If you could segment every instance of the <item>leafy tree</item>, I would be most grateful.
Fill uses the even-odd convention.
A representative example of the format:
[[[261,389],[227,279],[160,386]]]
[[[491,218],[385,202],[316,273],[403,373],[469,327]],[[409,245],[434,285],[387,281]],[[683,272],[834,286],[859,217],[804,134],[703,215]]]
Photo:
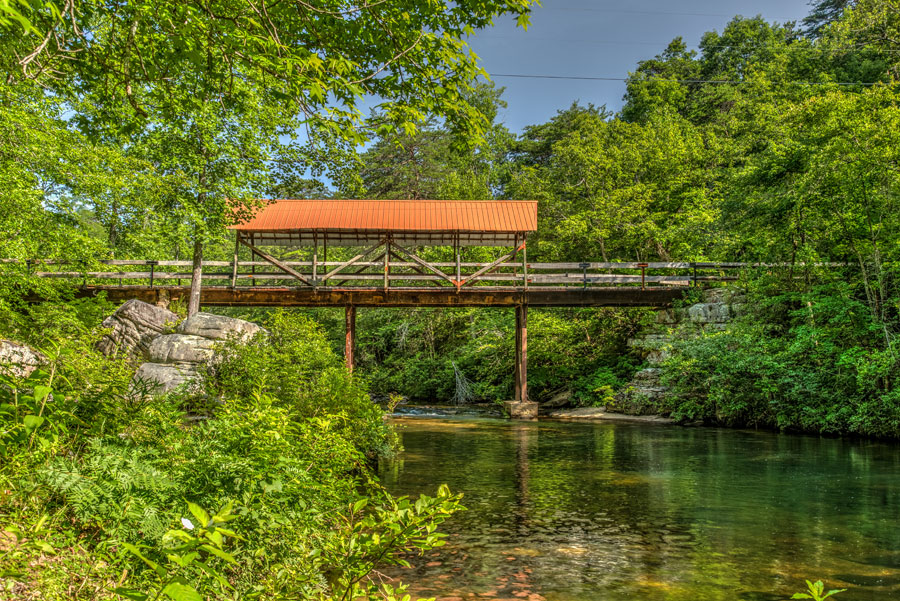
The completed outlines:
[[[56,81],[59,92],[100,106],[94,118],[104,129],[114,125],[123,128],[159,170],[180,180],[175,193],[167,200],[167,209],[179,211],[193,228],[194,266],[189,313],[198,310],[203,243],[221,232],[224,225],[251,212],[267,186],[268,162],[285,151],[282,137],[292,138],[300,125],[358,143],[366,137],[356,105],[364,95],[380,96],[382,119],[375,125],[385,132],[397,127],[410,131],[429,114],[444,115],[451,130],[478,138],[486,121],[464,95],[481,70],[461,37],[491,24],[497,15],[512,14],[526,27],[531,0],[495,0],[488,2],[423,4],[411,1],[391,4],[328,0],[298,5],[279,3],[257,5],[226,1],[210,4],[132,0],[110,11],[104,3],[85,3],[79,12],[44,6],[30,16],[45,39],[28,51],[30,40],[5,41],[22,58],[4,61],[7,79],[45,76],[60,69],[72,72]]]
[[[821,36],[824,28],[841,17],[847,9],[856,4],[856,0],[814,0],[809,3],[813,8],[811,12],[802,20],[802,24],[806,27],[804,34],[814,37]]]
[[[412,133],[389,132],[379,137],[375,142],[360,158],[362,165],[359,174],[360,193],[369,197],[388,199],[489,199],[500,184],[500,172],[513,135],[501,124],[495,123],[498,108],[506,105],[501,99],[502,89],[495,89],[493,85],[481,84],[467,94],[467,98],[483,117],[488,124],[481,142],[473,144],[457,136],[443,123],[431,118],[425,126]],[[382,117],[376,114],[375,121]]]

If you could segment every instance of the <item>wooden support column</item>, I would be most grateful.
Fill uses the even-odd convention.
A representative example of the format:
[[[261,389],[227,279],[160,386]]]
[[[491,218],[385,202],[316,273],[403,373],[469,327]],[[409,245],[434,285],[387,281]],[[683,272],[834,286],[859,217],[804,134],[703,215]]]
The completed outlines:
[[[521,304],[516,306],[516,351],[515,384],[516,391],[515,400],[518,402],[525,402],[529,401],[527,387],[527,305]]]
[[[238,268],[238,256],[240,245],[240,232],[236,230],[235,233],[235,245],[234,249],[232,269],[231,284],[232,289],[236,288],[236,283]]]
[[[518,304],[515,308],[515,330],[514,334],[515,346],[514,371],[514,401],[518,403],[522,400],[520,383],[521,384],[520,374],[521,348],[520,346],[521,340],[519,333],[521,326],[521,318]]]
[[[389,281],[390,260],[391,248],[391,243],[389,239],[385,242],[384,265],[384,289],[387,290],[390,284]]]
[[[460,244],[459,235],[457,232],[455,239],[455,249],[456,271],[456,279],[454,283],[457,288],[457,293],[459,290],[461,279],[461,259]]]
[[[345,326],[346,330],[345,337],[345,364],[348,371],[352,373],[354,366],[355,338],[356,307],[352,305],[345,306]]]
[[[318,287],[318,258],[317,260],[318,252],[318,236],[315,232],[313,235],[314,246],[313,244],[312,259],[312,283],[314,287]]]

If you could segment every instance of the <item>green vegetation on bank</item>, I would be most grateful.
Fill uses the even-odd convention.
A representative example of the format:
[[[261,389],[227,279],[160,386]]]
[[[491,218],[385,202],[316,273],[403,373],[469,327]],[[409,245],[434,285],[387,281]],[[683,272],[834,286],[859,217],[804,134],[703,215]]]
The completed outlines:
[[[220,350],[221,360],[210,364],[203,391],[151,399],[137,393],[131,381],[133,367],[123,358],[106,358],[93,348],[101,329],[91,314],[70,319],[64,334],[52,326],[30,341],[47,350],[48,362],[26,379],[4,376],[0,380],[0,491],[0,598],[176,599],[393,599],[402,597],[400,585],[374,576],[375,567],[406,561],[401,554],[426,550],[444,542],[434,528],[459,508],[459,499],[442,487],[435,497],[393,498],[379,486],[371,470],[372,458],[395,450],[394,434],[359,382],[350,378],[314,323],[276,313],[266,324],[270,331],[245,345],[228,341]],[[35,331],[42,317],[25,315]]]

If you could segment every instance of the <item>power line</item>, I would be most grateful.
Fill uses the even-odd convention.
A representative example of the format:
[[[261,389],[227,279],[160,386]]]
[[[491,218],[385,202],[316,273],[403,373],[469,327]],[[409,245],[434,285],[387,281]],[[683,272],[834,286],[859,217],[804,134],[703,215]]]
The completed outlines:
[[[840,52],[858,52],[869,51],[883,53],[900,53],[899,48],[843,47],[800,46],[796,42],[778,43],[761,43],[755,42],[747,45],[733,44],[711,44],[701,47],[699,43],[693,45],[685,44],[687,50],[701,51],[707,49],[732,49],[742,51],[749,51],[770,48],[788,48],[794,51],[802,48],[806,50],[835,53]],[[567,37],[563,39],[547,36],[535,36],[529,33],[522,33],[526,37],[511,35],[493,35],[480,32],[471,38],[476,41],[481,40],[503,39],[529,41],[538,40],[566,44],[607,45],[641,45],[652,46],[665,49],[673,40],[666,42],[653,42],[629,40],[595,40]]]
[[[740,85],[750,85],[762,83],[793,85],[824,86],[828,85],[851,86],[872,86],[883,82],[819,82],[797,81],[783,81],[761,82],[733,80],[678,79],[666,79],[662,78],[642,79],[618,77],[546,75],[547,74],[516,74],[490,73],[490,77],[507,78],[566,80],[605,81],[624,82],[628,81],[645,82],[667,82],[687,84],[717,84]]]
[[[613,14],[628,14],[651,15],[680,16],[692,16],[724,18],[734,17],[734,14],[714,13],[688,12],[676,11],[663,11],[641,10],[593,8],[585,8],[540,7],[533,12],[544,11],[571,12],[589,12]]]

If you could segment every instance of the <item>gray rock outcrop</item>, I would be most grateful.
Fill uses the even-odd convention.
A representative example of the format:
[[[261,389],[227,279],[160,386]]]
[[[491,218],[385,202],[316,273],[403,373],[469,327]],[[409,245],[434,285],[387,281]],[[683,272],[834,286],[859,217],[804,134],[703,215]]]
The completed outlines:
[[[661,371],[658,366],[671,356],[673,343],[679,340],[691,339],[704,333],[724,330],[732,319],[740,314],[746,300],[742,292],[727,288],[715,288],[703,291],[702,301],[686,307],[661,311],[657,315],[656,324],[650,331],[628,341],[628,345],[642,355],[651,366],[636,373],[632,379],[616,397],[616,407],[628,413],[654,412],[660,408],[669,390],[660,381]]]
[[[26,378],[32,374],[40,365],[44,364],[47,360],[45,356],[27,346],[15,343],[8,340],[0,340],[0,373],[17,378]]]
[[[244,320],[205,313],[197,313],[176,326],[177,333],[158,335],[149,342],[146,354],[149,360],[141,365],[134,376],[133,389],[136,394],[160,395],[194,385],[199,381],[202,364],[214,360],[216,344],[233,338],[245,342],[264,329],[258,325]]]
[[[148,353],[150,362],[162,364],[177,363],[190,363],[197,364],[212,358],[215,340],[199,336],[182,334],[168,334],[159,336],[151,342]]]
[[[198,313],[186,319],[178,327],[178,333],[197,336],[217,340],[225,340],[231,337],[235,336],[242,341],[247,341],[263,329],[256,324],[243,320],[205,313]]]
[[[142,364],[138,369],[132,381],[132,390],[137,395],[162,395],[193,384],[198,380],[199,374],[195,365],[187,364],[165,364],[148,362]]]
[[[172,311],[134,299],[124,303],[111,315],[102,322],[101,326],[110,330],[97,344],[97,348],[106,355],[121,353],[134,357],[145,355],[149,352],[150,343],[168,328],[177,322],[178,316]]]

